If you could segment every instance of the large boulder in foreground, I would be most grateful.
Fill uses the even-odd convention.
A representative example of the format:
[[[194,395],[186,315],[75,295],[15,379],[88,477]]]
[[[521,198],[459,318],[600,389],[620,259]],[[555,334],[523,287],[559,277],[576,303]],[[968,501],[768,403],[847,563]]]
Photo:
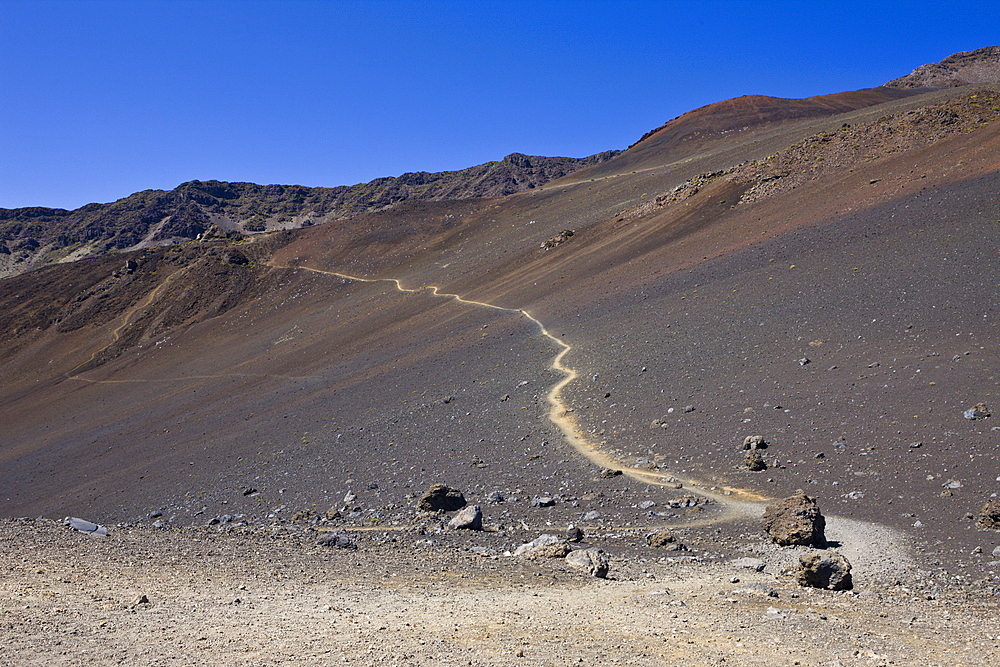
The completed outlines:
[[[421,496],[418,502],[418,508],[420,511],[433,512],[441,510],[446,511],[453,511],[461,509],[467,504],[463,494],[460,490],[448,486],[443,484],[434,484]]]
[[[808,496],[801,489],[794,494],[767,506],[762,521],[763,528],[775,543],[784,546],[797,545],[822,547],[826,545],[825,530],[825,519],[819,509],[815,499]]]
[[[814,551],[801,555],[799,559],[799,568],[796,574],[798,583],[802,586],[834,590],[848,590],[853,587],[850,562],[842,555],[835,551]]]

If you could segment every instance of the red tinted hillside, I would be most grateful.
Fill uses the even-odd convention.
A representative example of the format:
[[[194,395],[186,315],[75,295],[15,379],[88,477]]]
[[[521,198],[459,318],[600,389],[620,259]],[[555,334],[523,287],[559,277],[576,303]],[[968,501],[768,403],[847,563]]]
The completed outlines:
[[[748,95],[711,104],[688,112],[647,133],[624,153],[608,163],[586,170],[588,175],[611,170],[620,170],[626,166],[635,169],[662,164],[664,153],[676,160],[704,151],[709,144],[732,133],[753,130],[774,124],[832,115],[872,106],[910,96],[913,92],[881,88],[874,88],[799,99],[789,99],[757,95]]]

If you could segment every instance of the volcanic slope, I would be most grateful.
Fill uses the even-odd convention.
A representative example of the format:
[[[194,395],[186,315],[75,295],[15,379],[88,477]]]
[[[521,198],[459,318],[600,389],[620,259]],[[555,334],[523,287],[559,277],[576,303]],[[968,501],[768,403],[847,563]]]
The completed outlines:
[[[979,402],[996,403],[995,303],[1000,107],[995,91],[961,88],[890,99],[882,104],[824,115],[794,111],[753,132],[720,134],[704,152],[636,147],[621,156],[530,191],[499,199],[403,203],[395,209],[241,244],[220,241],[136,254],[133,268],[99,258],[2,281],[6,336],[2,457],[4,514],[86,514],[106,522],[152,516],[180,525],[230,513],[252,522],[344,504],[349,522],[407,525],[413,495],[439,480],[461,487],[478,503],[495,490],[518,500],[491,509],[496,522],[540,521],[525,499],[554,496],[545,520],[568,523],[598,508],[609,526],[658,526],[684,517],[634,509],[641,500],[664,505],[685,493],[669,477],[699,483],[718,502],[694,507],[707,524],[726,506],[723,488],[764,499],[804,487],[831,512],[904,529],[938,560],[978,572],[972,546],[988,552],[997,541],[965,519],[997,490],[996,438],[989,420],[965,421],[961,411]],[[665,488],[638,474],[607,478],[569,443],[551,415],[550,389],[567,375],[551,361],[563,349],[552,338],[569,346],[560,363],[577,374],[560,392],[579,441],[616,467],[651,470]],[[753,474],[740,469],[742,438],[763,434],[770,471]],[[75,313],[111,301],[119,304],[89,324],[67,326]],[[49,314],[22,305],[49,289],[62,300]],[[640,170],[629,153],[644,149]]]

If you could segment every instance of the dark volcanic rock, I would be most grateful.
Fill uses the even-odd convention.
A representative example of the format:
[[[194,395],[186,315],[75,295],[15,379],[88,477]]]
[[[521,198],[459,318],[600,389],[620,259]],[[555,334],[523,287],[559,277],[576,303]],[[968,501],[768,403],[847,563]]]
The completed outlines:
[[[833,590],[848,590],[852,588],[851,565],[845,557],[834,551],[814,551],[800,556],[799,563],[800,568],[796,574],[798,583],[803,586]]]
[[[764,529],[777,544],[784,546],[792,545],[811,546],[825,546],[825,520],[818,507],[815,499],[808,496],[800,489],[793,495],[768,505],[763,516],[762,523]]]
[[[759,450],[753,449],[748,451],[745,457],[745,465],[748,470],[756,472],[766,470],[767,466]]]
[[[344,535],[335,533],[331,533],[321,537],[316,540],[317,546],[332,547],[354,550],[357,549],[357,544],[350,538]]]
[[[431,512],[440,510],[449,511],[454,511],[465,507],[466,501],[461,491],[442,484],[435,484],[430,487],[421,497],[418,502],[418,509],[422,511]]]

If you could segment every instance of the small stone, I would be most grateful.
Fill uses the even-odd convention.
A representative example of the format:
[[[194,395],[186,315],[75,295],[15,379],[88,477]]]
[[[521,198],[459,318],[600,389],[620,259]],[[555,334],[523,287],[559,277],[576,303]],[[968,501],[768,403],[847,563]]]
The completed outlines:
[[[750,569],[759,572],[763,571],[765,567],[765,561],[757,558],[746,557],[732,560],[730,564],[734,567],[742,569]]]
[[[555,506],[556,502],[554,498],[550,496],[537,496],[532,499],[531,505],[534,507],[550,507]]]
[[[684,407],[683,406],[682,412],[685,413],[695,412],[695,407],[692,405],[688,405]]]
[[[656,502],[649,500],[638,503],[637,508],[642,510],[646,510],[656,506]]]
[[[494,491],[487,495],[487,502],[494,504],[500,504],[505,501],[505,497],[500,491]]]
[[[574,525],[567,526],[566,535],[566,540],[570,542],[577,543],[583,540],[584,535],[584,531],[580,528]]]
[[[482,523],[483,515],[481,509],[477,504],[472,506],[467,506],[459,511],[448,523],[448,527],[452,529],[482,530]]]
[[[799,359],[798,360],[798,364],[802,366],[806,365],[810,363],[810,359],[806,358],[808,357],[804,357]]]
[[[624,473],[620,470],[604,468],[601,472],[599,477],[607,479],[615,477],[620,476]]]
[[[566,557],[567,564],[578,569],[586,571],[592,576],[598,578],[606,578],[609,568],[609,560],[606,554],[602,551],[598,549],[582,549],[570,552]]]
[[[986,403],[977,403],[974,407],[964,411],[963,415],[965,419],[974,420],[984,419],[990,417],[991,413],[985,404]]]
[[[150,604],[150,600],[148,598],[144,593],[134,598],[131,604],[134,606],[141,604]]]
[[[583,514],[581,518],[582,521],[589,522],[600,520],[602,517],[602,513],[596,510],[592,510]]]
[[[768,444],[762,435],[751,435],[743,439],[743,450],[749,450],[766,449]]]
[[[756,597],[778,598],[779,596],[776,590],[766,584],[757,582],[744,585],[737,592]]]

